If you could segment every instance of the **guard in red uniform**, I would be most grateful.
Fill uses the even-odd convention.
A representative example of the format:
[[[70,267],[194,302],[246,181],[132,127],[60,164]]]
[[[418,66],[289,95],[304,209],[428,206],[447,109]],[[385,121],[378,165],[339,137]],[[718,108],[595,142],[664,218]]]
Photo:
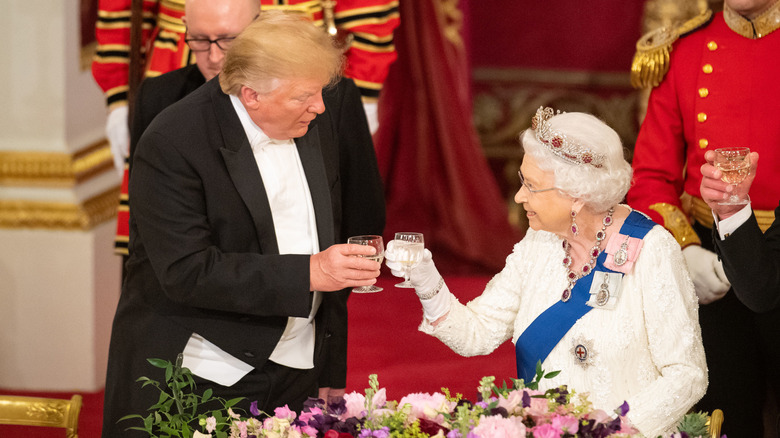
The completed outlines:
[[[632,71],[634,86],[654,86],[636,144],[633,162],[635,182],[627,197],[630,206],[646,213],[672,232],[682,247],[700,302],[700,320],[709,371],[709,389],[698,408],[710,411],[716,408],[724,410],[724,433],[731,438],[763,436],[762,413],[766,392],[780,401],[780,386],[777,370],[780,361],[780,311],[757,315],[741,304],[732,291],[711,241],[712,213],[700,196],[701,168],[706,151],[721,147],[744,146],[759,153],[763,167],[776,170],[757,174],[749,194],[759,222],[765,230],[774,220],[773,210],[780,195],[776,172],[780,167],[780,33],[780,0],[725,0],[723,13],[707,12],[676,29],[656,30],[640,39]]]
[[[360,91],[370,130],[374,133],[378,127],[377,106],[378,96],[392,63],[397,57],[392,34],[400,23],[398,0],[261,0],[262,10],[277,9],[300,12],[345,44],[347,61],[344,75],[353,79]],[[116,254],[127,255],[129,219],[127,190],[128,174],[125,168],[125,158],[129,155],[128,100],[131,0],[99,0],[98,20],[96,26],[98,49],[92,65],[93,76],[105,94],[109,113],[105,130],[114,156],[115,166],[123,177],[121,188],[115,249]],[[153,77],[192,64],[194,59],[185,41],[186,28],[182,20],[185,0],[144,0],[142,44],[146,62],[145,77]]]

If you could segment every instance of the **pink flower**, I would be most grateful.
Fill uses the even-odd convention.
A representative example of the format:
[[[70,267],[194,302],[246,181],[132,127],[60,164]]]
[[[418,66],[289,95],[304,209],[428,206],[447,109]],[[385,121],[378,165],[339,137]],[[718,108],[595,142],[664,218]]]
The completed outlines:
[[[343,421],[351,417],[355,417],[359,419],[364,418],[366,414],[365,403],[365,396],[356,392],[352,392],[344,395],[344,399],[346,406],[345,412],[339,416],[339,420]]]
[[[316,437],[318,433],[317,429],[313,427],[306,425],[301,427],[301,431],[302,433],[311,437]]]
[[[560,438],[563,432],[560,428],[548,423],[545,423],[532,428],[534,438]]]
[[[196,431],[193,432],[193,434],[192,438],[211,438],[211,434],[204,434],[196,430]]]
[[[217,423],[216,418],[212,416],[206,419],[206,429],[209,434],[215,430]]]
[[[527,409],[527,414],[538,424],[546,421],[546,420],[550,415],[550,410],[547,399],[543,397],[533,397],[536,395],[543,395],[543,392],[534,390],[524,389],[530,396],[530,405]]]
[[[283,407],[279,407],[274,410],[274,414],[276,418],[283,419],[294,420],[297,416],[295,412],[289,409],[288,404]]]
[[[235,419],[240,419],[240,416],[233,411],[232,408],[228,408],[228,412],[229,416]]]
[[[386,388],[381,388],[376,392],[372,398],[371,402],[372,408],[376,409],[383,408],[386,404]]]
[[[302,412],[299,419],[305,423],[308,423],[311,418],[317,415],[323,415],[323,410],[318,407],[311,407],[308,412]]]
[[[612,421],[614,419],[604,411],[600,409],[595,409],[587,415],[587,417],[594,420],[599,423],[604,423]]]
[[[512,390],[506,398],[502,397],[499,397],[498,402],[498,406],[506,409],[509,414],[519,414],[522,409],[522,402],[523,392],[519,390]]]
[[[419,418],[426,418],[441,424],[444,422],[444,417],[439,413],[446,412],[451,412],[454,407],[455,403],[447,401],[446,397],[442,394],[438,393],[431,394],[425,393],[413,393],[402,398],[398,403],[399,409],[408,403],[411,407],[411,411],[408,420],[413,421]]]
[[[245,421],[237,421],[232,423],[233,427],[235,427],[238,433],[238,435],[242,438],[247,438],[247,425]]]
[[[621,416],[620,419],[621,423],[621,427],[619,433],[629,435],[638,434],[639,432],[625,416]]]
[[[558,429],[571,434],[576,434],[578,430],[579,424],[578,419],[573,416],[568,415],[564,416],[557,416],[553,417],[551,421],[551,425]]]
[[[522,421],[522,417],[512,417],[504,418],[499,415],[486,417],[482,416],[479,420],[479,424],[473,429],[469,435],[474,435],[481,438],[513,438],[526,436],[526,428]]]

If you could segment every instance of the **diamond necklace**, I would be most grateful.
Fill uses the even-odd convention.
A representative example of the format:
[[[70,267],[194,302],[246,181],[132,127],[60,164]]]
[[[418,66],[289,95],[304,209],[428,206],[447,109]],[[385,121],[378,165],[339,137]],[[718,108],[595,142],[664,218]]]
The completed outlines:
[[[562,293],[561,299],[564,303],[569,300],[575,283],[580,278],[588,275],[593,269],[597,259],[601,252],[601,244],[606,236],[606,228],[613,223],[612,216],[614,212],[614,207],[611,207],[602,221],[602,228],[596,233],[594,246],[590,250],[590,259],[587,265],[583,265],[580,275],[571,270],[572,258],[570,254],[570,245],[568,240],[564,239],[562,245],[565,252],[565,256],[562,263],[567,270],[568,287]]]

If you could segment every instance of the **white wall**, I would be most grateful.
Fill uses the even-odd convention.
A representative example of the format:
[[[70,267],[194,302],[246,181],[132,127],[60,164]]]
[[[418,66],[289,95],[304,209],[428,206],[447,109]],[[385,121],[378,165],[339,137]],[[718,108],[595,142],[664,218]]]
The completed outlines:
[[[0,227],[0,382],[0,388],[30,390],[94,391],[103,387],[111,320],[119,295],[120,257],[112,254],[112,241],[116,222],[112,220],[85,230]],[[0,24],[4,38],[0,49],[0,153],[47,152],[69,155],[103,139],[105,113],[103,96],[88,71],[80,71],[79,0],[0,0]],[[84,181],[54,184],[48,181],[0,182],[0,202],[29,201],[79,205],[91,197],[117,186],[120,180],[113,170],[109,169]]]

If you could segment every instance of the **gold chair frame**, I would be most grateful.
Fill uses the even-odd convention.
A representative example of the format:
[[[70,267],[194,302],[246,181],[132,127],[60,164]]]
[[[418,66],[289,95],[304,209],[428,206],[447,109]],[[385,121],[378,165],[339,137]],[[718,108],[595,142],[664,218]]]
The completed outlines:
[[[65,428],[66,438],[78,438],[78,421],[82,403],[82,395],[75,394],[70,400],[53,398],[0,395],[0,424]]]

